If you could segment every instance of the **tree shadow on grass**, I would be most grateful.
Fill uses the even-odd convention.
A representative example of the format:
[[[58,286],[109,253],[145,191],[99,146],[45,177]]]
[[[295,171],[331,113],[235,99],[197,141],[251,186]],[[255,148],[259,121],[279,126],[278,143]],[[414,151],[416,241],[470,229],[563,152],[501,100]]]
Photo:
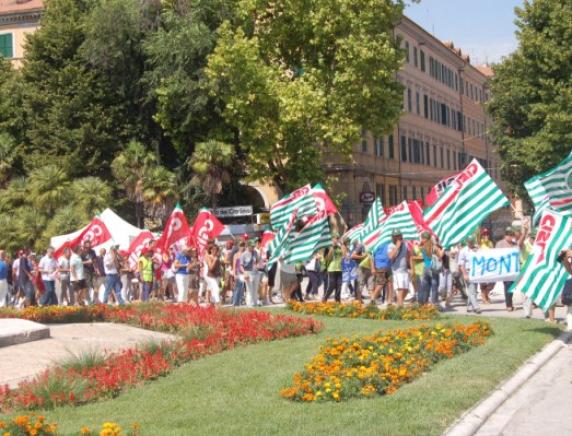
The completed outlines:
[[[549,334],[556,338],[565,332],[556,326],[545,326],[543,327],[526,328],[522,330],[524,331],[531,332],[536,332],[545,334]]]

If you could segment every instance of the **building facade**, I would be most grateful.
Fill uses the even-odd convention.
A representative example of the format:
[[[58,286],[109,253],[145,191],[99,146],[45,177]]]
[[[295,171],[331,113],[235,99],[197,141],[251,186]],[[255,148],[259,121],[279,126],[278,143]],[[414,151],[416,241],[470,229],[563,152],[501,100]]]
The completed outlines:
[[[0,56],[10,60],[17,69],[20,65],[24,56],[24,48],[26,35],[35,31],[39,26],[39,22],[44,8],[44,4],[43,0],[0,0]]]
[[[499,159],[494,146],[489,143],[486,133],[489,122],[483,106],[489,98],[488,81],[490,77],[490,69],[474,67],[466,56],[451,43],[443,43],[405,16],[395,30],[395,34],[405,52],[405,62],[397,77],[404,86],[403,101],[403,113],[395,129],[382,136],[376,137],[364,130],[360,143],[354,145],[353,163],[324,162],[328,173],[336,175],[338,179],[334,187],[335,193],[344,193],[345,197],[340,211],[349,224],[356,224],[364,219],[373,196],[379,196],[385,206],[393,206],[404,200],[423,199],[437,182],[463,169],[475,156],[498,182],[500,176]]]

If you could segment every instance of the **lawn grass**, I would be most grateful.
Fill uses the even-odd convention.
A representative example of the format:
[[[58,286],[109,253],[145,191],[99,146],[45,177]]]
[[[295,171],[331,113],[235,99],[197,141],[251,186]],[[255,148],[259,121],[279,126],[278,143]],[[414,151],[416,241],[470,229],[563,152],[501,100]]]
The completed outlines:
[[[298,371],[316,354],[326,338],[371,333],[380,329],[403,328],[415,325],[437,323],[445,320],[413,322],[314,317],[324,322],[325,329],[319,334],[248,346],[204,358],[181,367],[168,376],[122,394],[117,398],[75,408],[68,407],[46,412],[48,421],[58,422],[61,434],[75,434],[84,425],[94,427],[104,421],[114,421],[126,426],[134,422],[141,424],[142,435],[282,435],[286,434],[305,435],[426,435],[439,434],[459,416],[515,371],[526,359],[559,334],[560,330],[541,321],[491,318],[490,323],[495,334],[484,345],[452,359],[438,364],[429,372],[402,388],[394,395],[335,403],[312,404],[291,402],[280,397],[279,390],[290,383],[294,372]],[[447,319],[470,323],[475,317],[453,316]]]

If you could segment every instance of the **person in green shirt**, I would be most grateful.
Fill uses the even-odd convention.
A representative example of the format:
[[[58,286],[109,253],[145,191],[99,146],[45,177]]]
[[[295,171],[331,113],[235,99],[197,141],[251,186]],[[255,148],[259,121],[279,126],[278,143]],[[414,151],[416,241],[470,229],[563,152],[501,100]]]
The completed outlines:
[[[342,256],[343,258],[342,248],[339,240],[339,236],[335,234],[332,241],[332,245],[328,250],[325,259],[327,275],[327,291],[324,293],[323,302],[326,302],[330,296],[334,293],[336,302],[341,302],[342,272]]]
[[[142,287],[142,292],[141,297],[142,301],[148,301],[151,292],[153,288],[153,259],[152,261],[153,251],[146,247],[142,251],[140,256],[138,260],[138,270]]]

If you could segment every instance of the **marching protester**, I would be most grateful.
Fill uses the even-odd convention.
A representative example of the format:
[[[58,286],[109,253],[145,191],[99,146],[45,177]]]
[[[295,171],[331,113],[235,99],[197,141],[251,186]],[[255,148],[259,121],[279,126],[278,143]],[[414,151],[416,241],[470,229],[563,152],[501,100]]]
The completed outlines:
[[[423,258],[421,250],[419,243],[414,243],[413,246],[412,252],[410,256],[410,271],[411,279],[413,287],[415,293],[413,301],[419,302],[419,299],[422,294],[421,289],[424,269],[424,265]]]
[[[367,294],[371,295],[371,280],[372,276],[371,269],[371,258],[365,250],[364,246],[358,241],[355,242],[352,257],[358,263],[357,274],[357,285],[355,291],[355,297],[358,302],[363,302],[363,289],[367,289]]]
[[[26,250],[20,250],[19,254],[19,259],[17,273],[17,280],[19,288],[23,294],[25,307],[36,305],[36,297],[34,285],[34,279],[32,263],[28,258]]]
[[[506,227],[504,238],[497,242],[496,248],[511,248],[517,246],[517,242],[515,238],[515,233],[513,227]],[[509,282],[503,282],[506,307],[507,311],[511,312],[514,311],[513,300],[513,294],[509,291],[514,282],[511,281]]]
[[[477,299],[478,297],[478,287],[476,283],[470,281],[471,259],[471,253],[478,251],[478,247],[476,244],[476,240],[473,236],[467,237],[467,245],[460,251],[458,260],[459,268],[463,276],[466,288],[466,292],[468,297],[467,304],[467,312],[473,311],[479,315],[481,312]]]
[[[304,268],[306,272],[308,279],[308,284],[305,293],[305,298],[310,299],[317,298],[321,281],[321,258],[322,256],[321,251],[317,251],[310,260],[305,263]]]
[[[58,259],[58,269],[57,276],[59,280],[60,293],[59,300],[61,305],[65,301],[68,306],[73,305],[74,303],[73,296],[73,292],[71,287],[70,276],[70,265],[71,251],[69,247],[65,247],[63,251],[63,255]]]
[[[488,229],[485,228],[480,231],[480,238],[478,242],[478,245],[481,250],[486,250],[494,248],[494,244],[490,238],[490,233]],[[493,289],[496,283],[480,283],[481,292],[481,296],[484,304],[491,304],[490,297],[490,293]]]
[[[352,253],[349,247],[349,241],[345,241],[342,245],[342,285],[341,294],[344,298],[348,298],[352,295],[355,295],[355,286],[357,279],[357,265],[356,261],[352,258]]]
[[[232,299],[232,305],[236,307],[241,305],[243,297],[244,297],[245,285],[244,277],[241,268],[241,256],[245,253],[246,249],[246,243],[242,240],[238,245],[238,251],[234,254],[232,262],[232,273],[234,284]]]
[[[424,268],[419,300],[419,304],[426,304],[429,300],[429,296],[431,303],[435,306],[439,306],[438,296],[439,280],[439,275],[442,270],[442,260],[443,252],[441,248],[433,239],[429,232],[425,232],[422,234],[421,253],[423,260]]]
[[[372,268],[372,274],[374,278],[374,288],[370,303],[375,305],[380,296],[382,297],[382,301],[392,305],[393,299],[392,284],[390,280],[391,274],[391,259],[389,256],[389,249],[390,243],[387,242],[380,245],[375,251],[373,255]]]
[[[240,271],[243,276],[246,287],[246,304],[250,307],[258,306],[258,291],[260,280],[260,275],[257,269],[257,264],[259,261],[259,253],[255,250],[256,242],[253,240],[249,240],[247,250],[243,252],[240,258]]]
[[[281,257],[279,261],[280,281],[281,293],[283,301],[287,303],[291,300],[294,293],[298,285],[298,281],[296,273],[296,266],[293,264],[289,264],[285,262]]]
[[[4,250],[0,250],[0,307],[6,307],[9,294],[8,280],[9,272],[9,265],[6,258],[6,254]]]
[[[336,302],[341,302],[342,272],[342,260],[343,254],[341,245],[339,241],[339,236],[335,234],[332,241],[332,245],[328,250],[325,257],[328,285],[323,297],[323,302],[326,302],[333,293]]]
[[[153,256],[153,252],[150,248],[146,247],[142,251],[137,263],[140,283],[141,283],[141,301],[148,301],[153,290],[154,269]]]
[[[73,297],[71,300],[76,302],[79,305],[85,305],[88,298],[87,294],[88,292],[88,287],[85,278],[85,266],[81,257],[80,258],[80,253],[82,253],[82,246],[77,246],[72,249],[72,253],[70,259],[70,280],[72,287]]]
[[[223,274],[222,267],[222,263],[220,257],[219,249],[217,245],[213,243],[208,247],[206,257],[205,255],[205,260],[207,271],[204,277],[206,288],[206,298],[207,304],[214,304],[218,305],[221,303],[220,296],[220,282]]]
[[[565,306],[567,306],[567,314],[566,318],[567,322],[567,330],[572,332],[572,246],[571,249],[566,251],[561,254],[559,258],[565,269],[568,275],[562,294],[562,301]]]
[[[54,256],[54,249],[50,246],[47,250],[46,254],[40,261],[38,265],[44,287],[44,292],[40,300],[40,305],[58,305],[58,300],[56,294],[56,290],[55,286],[58,267],[58,263]]]
[[[395,228],[392,233],[392,243],[389,244],[388,249],[388,255],[391,260],[391,271],[393,288],[397,293],[397,305],[402,307],[409,289],[409,274],[408,269],[410,252],[403,240],[402,232]]]
[[[103,304],[107,304],[112,291],[118,304],[122,305],[125,303],[122,297],[122,284],[120,279],[121,261],[118,252],[118,246],[114,244],[105,255],[104,260],[104,271],[106,276],[105,289],[103,299]]]

